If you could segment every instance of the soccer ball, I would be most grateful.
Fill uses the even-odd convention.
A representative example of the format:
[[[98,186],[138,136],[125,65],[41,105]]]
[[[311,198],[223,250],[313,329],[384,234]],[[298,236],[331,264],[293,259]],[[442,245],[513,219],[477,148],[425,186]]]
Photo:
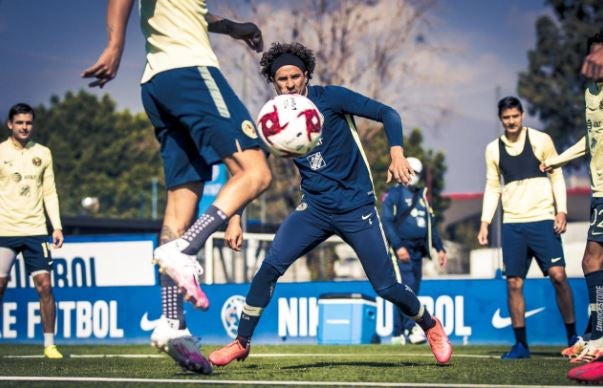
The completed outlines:
[[[298,94],[288,94],[278,96],[270,100],[261,108],[257,120],[258,133],[271,152],[277,156],[286,157],[295,157],[303,155],[310,151],[316,144],[321,136],[323,118],[318,109],[308,98]]]

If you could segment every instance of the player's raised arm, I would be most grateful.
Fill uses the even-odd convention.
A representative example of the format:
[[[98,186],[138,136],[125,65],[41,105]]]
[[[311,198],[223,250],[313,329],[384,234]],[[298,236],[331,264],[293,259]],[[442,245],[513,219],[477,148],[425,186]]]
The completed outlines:
[[[550,172],[554,169],[563,166],[573,160],[583,156],[586,154],[586,137],[584,136],[573,145],[567,149],[562,153],[556,156],[548,158],[542,163],[540,167],[541,171],[546,172]]]
[[[226,34],[235,39],[244,40],[247,45],[256,52],[263,52],[263,40],[261,31],[256,24],[249,22],[240,23],[209,13],[208,12],[205,18],[208,23],[208,31],[214,33]]]
[[[106,19],[107,21],[107,45],[95,63],[91,66],[83,71],[81,75],[84,78],[96,78],[88,85],[91,87],[102,87],[116,76],[125,44],[126,29],[129,17],[133,4],[133,0],[108,0]]]

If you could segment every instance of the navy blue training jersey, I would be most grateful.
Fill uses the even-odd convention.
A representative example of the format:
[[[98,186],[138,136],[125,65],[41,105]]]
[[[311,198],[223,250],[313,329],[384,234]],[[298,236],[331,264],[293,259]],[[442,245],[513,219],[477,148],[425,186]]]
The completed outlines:
[[[304,200],[317,207],[333,213],[345,212],[375,202],[375,194],[370,169],[355,127],[353,116],[358,116],[378,121],[383,123],[390,146],[402,145],[402,123],[399,115],[393,108],[345,88],[337,86],[309,86],[307,96],[317,107],[323,116],[324,121],[321,138],[315,148],[305,155],[294,159],[301,175],[301,188]]]
[[[431,224],[432,244],[437,251],[443,250],[443,245],[437,229],[434,222],[428,222],[427,217],[432,217],[426,199],[425,188],[412,187],[408,187],[401,185],[396,185],[388,190],[383,200],[383,204],[381,208],[381,219],[386,236],[391,246],[396,250],[402,247],[416,246],[416,242],[422,242],[423,248],[426,248],[428,243],[428,224]]]

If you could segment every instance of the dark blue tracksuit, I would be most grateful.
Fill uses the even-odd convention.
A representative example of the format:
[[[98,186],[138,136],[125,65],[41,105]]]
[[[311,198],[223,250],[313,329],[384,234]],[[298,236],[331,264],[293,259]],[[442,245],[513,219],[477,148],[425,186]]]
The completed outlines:
[[[393,264],[389,257],[387,244],[375,206],[375,194],[370,171],[356,131],[353,116],[360,116],[383,123],[390,146],[402,145],[402,125],[399,115],[392,108],[345,88],[334,86],[309,86],[307,96],[318,108],[324,117],[322,134],[317,146],[306,155],[293,159],[301,174],[301,188],[303,195],[300,205],[286,219],[279,228],[269,251],[260,269],[253,280],[245,304],[255,308],[264,308],[269,302],[274,284],[293,262],[334,234],[338,235],[355,250],[370,282],[379,295],[399,306],[410,315],[418,315],[420,308],[419,301],[409,288],[402,285],[397,281]],[[244,337],[250,337],[258,321],[248,317],[259,315],[253,311],[244,309],[239,328],[239,334]]]
[[[428,217],[432,217],[427,202],[424,188],[412,187],[406,187],[402,185],[396,185],[386,193],[381,211],[383,226],[388,240],[394,252],[394,259],[398,266],[404,283],[411,287],[414,292],[418,294],[422,275],[422,259],[429,256],[428,243],[429,245],[428,225],[431,225],[431,241],[432,247],[439,251],[443,250],[443,244],[435,226]],[[400,336],[405,329],[411,330],[416,323],[404,315],[399,308],[394,315],[394,323],[393,336]],[[395,252],[402,247],[407,249],[411,260],[407,263],[397,259]]]

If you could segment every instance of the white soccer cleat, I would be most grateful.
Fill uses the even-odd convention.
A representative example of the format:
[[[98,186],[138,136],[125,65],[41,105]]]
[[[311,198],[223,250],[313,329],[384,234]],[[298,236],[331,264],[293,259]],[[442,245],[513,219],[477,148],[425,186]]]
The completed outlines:
[[[201,345],[200,337],[185,336],[169,340],[167,354],[180,366],[184,369],[203,374],[212,374],[212,367],[209,361],[205,358],[200,349]]]
[[[165,273],[177,284],[185,299],[190,302],[197,308],[205,310],[209,307],[209,301],[199,284],[203,270],[195,256],[182,253],[182,250],[188,247],[189,243],[183,239],[179,238],[155,249],[154,254],[154,263],[158,264],[161,272]]]
[[[406,343],[406,337],[403,335],[399,336],[392,336],[391,339],[391,344],[394,345],[405,345]]]
[[[153,331],[150,338],[151,342],[151,345],[164,352],[168,353],[168,342],[173,339],[184,337],[191,337],[191,334],[188,328],[184,329],[175,329],[171,327],[166,318],[162,316],[159,322]]]
[[[589,363],[593,361],[598,361],[603,359],[603,337],[598,339],[588,341],[578,356],[570,359],[570,363],[575,363],[584,362]]]
[[[409,343],[414,344],[421,344],[426,342],[426,336],[423,330],[417,325],[415,325],[410,332],[408,336],[408,339]]]

